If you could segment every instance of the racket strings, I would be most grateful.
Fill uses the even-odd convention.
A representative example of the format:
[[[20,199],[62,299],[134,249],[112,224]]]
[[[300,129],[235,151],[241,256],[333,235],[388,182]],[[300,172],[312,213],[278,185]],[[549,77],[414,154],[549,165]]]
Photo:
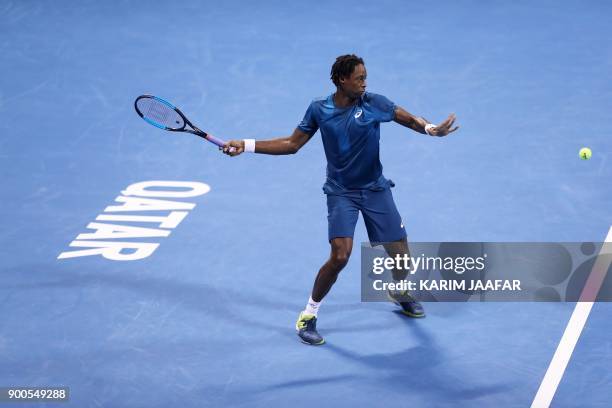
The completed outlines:
[[[171,129],[179,129],[184,126],[184,122],[181,116],[176,111],[165,104],[154,99],[147,99],[148,106],[143,106],[142,112],[144,117],[158,124]]]
[[[145,115],[152,120],[159,123],[167,126],[168,122],[169,112],[171,109],[164,104],[153,101],[150,105]]]

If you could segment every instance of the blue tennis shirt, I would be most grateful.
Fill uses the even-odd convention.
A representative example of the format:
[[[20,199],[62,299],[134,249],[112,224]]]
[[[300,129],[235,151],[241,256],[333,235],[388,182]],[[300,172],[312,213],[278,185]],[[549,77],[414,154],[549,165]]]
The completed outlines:
[[[320,129],[327,161],[327,179],[323,188],[326,194],[341,194],[350,190],[382,190],[393,183],[383,177],[379,154],[380,128],[380,122],[388,122],[394,119],[396,105],[384,96],[367,92],[358,99],[357,104],[344,108],[336,107],[334,102],[333,95],[313,100],[307,110],[298,128],[311,136]]]

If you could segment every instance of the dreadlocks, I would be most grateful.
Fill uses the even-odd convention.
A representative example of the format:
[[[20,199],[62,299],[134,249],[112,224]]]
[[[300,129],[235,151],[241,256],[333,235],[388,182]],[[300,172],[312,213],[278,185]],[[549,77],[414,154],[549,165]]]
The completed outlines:
[[[349,77],[353,72],[356,66],[364,63],[363,59],[353,54],[348,54],[337,57],[335,62],[332,67],[330,77],[333,83],[337,86],[340,84],[339,79],[342,77]]]

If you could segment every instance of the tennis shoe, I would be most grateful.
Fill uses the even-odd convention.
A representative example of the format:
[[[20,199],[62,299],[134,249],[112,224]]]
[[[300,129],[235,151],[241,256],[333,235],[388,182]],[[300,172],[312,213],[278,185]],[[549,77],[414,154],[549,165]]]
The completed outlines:
[[[406,291],[399,292],[395,291],[396,292],[389,291],[388,296],[391,301],[401,307],[401,312],[405,315],[416,318],[423,317],[425,316],[424,308],[419,302]]]
[[[313,345],[321,345],[325,343],[325,341],[316,330],[317,317],[313,315],[307,314],[301,312],[296,323],[296,327],[297,333],[302,342],[306,344]]]

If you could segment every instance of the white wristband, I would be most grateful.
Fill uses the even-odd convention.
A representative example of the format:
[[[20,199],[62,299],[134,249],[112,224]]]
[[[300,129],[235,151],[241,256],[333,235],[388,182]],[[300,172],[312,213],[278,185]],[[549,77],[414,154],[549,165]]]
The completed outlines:
[[[255,152],[255,139],[244,139],[244,152],[253,153]]]
[[[431,135],[433,134],[429,132],[435,127],[437,127],[433,124],[430,123],[426,125],[424,131],[425,129],[426,134]]]

